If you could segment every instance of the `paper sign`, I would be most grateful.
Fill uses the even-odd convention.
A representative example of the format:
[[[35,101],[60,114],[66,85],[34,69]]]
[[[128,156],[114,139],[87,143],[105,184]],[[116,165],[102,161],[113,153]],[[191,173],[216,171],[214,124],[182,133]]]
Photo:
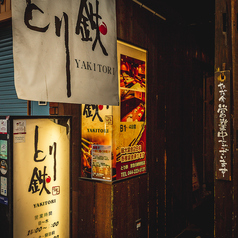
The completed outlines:
[[[0,140],[0,158],[5,159],[7,159],[7,140]]]
[[[0,120],[0,134],[7,134],[7,120]]]
[[[26,132],[26,120],[14,120],[13,128],[14,134],[25,134]]]
[[[6,177],[2,177],[1,175],[1,195],[6,196],[7,196],[7,178]]]
[[[99,145],[93,145],[92,150],[92,178],[107,180],[111,180],[111,156],[111,146]]]

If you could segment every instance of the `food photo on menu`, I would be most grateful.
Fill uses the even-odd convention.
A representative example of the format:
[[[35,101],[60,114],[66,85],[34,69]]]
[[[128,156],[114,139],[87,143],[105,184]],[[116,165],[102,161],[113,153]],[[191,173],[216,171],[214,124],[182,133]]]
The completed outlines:
[[[129,88],[135,90],[144,90],[144,92],[146,88],[145,71],[145,62],[128,56],[122,55],[121,56],[121,63],[120,82],[120,87],[123,88]]]
[[[145,94],[146,93],[142,92],[127,90],[121,90],[121,122],[134,122],[145,121]]]

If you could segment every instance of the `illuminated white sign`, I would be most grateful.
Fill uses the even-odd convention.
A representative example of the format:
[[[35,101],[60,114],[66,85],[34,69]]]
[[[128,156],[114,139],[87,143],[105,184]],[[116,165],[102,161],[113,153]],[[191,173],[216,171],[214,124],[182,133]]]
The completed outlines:
[[[70,167],[69,137],[67,128],[48,119],[26,119],[24,122],[25,131],[23,132],[25,136],[25,141],[20,142],[14,137],[18,138],[19,134],[14,135],[13,152],[13,237],[17,238],[21,237],[38,238],[48,237],[53,238],[63,238],[70,237],[69,220],[70,222],[70,179],[69,175]]]

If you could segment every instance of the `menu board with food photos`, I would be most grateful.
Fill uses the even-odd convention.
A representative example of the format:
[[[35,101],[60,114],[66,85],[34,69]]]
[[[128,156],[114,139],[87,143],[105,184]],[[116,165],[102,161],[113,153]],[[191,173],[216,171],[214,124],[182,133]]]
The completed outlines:
[[[92,105],[86,104],[82,106],[81,164],[81,177],[109,181],[119,180],[146,173],[146,83],[146,60],[147,54],[146,50],[141,49],[125,43],[118,41],[118,79],[120,98],[120,102],[119,106],[98,105]]]

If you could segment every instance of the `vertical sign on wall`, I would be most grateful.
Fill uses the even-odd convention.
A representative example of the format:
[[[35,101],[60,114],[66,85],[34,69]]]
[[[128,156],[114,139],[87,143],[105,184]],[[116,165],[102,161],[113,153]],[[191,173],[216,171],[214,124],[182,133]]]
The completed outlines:
[[[147,80],[146,75],[147,54],[146,50],[121,42],[118,42],[118,61],[119,77],[120,99],[120,107],[113,107],[113,160],[116,165],[116,179],[123,179],[142,174],[146,172],[146,94]]]
[[[216,179],[226,180],[231,181],[231,131],[230,126],[231,128],[230,93],[230,71],[220,71],[215,73],[215,94],[214,98],[215,102],[215,110],[214,114],[215,116],[214,120],[215,130],[215,149]]]
[[[13,238],[27,237],[31,238],[48,237],[54,238],[70,237],[70,161],[70,153],[69,124],[63,126],[49,119],[28,119],[22,120],[21,119],[13,121],[13,130],[14,134],[13,141],[13,208]]]

